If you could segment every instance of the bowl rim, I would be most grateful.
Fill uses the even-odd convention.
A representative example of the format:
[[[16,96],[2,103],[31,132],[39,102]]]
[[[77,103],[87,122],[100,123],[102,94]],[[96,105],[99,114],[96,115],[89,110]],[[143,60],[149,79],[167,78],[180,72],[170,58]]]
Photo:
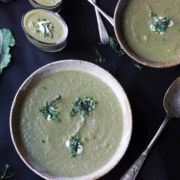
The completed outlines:
[[[28,0],[31,1],[37,5],[41,8],[44,8],[42,9],[47,8],[48,8],[52,9],[58,7],[60,5],[61,5],[63,0],[58,0],[60,1],[55,4],[56,5],[51,6],[47,6],[40,4],[34,0]],[[30,3],[31,3],[31,2],[30,1]]]
[[[122,31],[120,36],[118,30],[118,26],[120,26],[121,22],[119,25],[119,19],[117,19],[121,16],[118,14],[121,14],[124,6],[127,2],[129,0],[119,0],[117,4],[115,9],[114,14],[115,28],[114,26],[116,36],[119,43],[129,57],[130,57],[138,63],[149,67],[158,68],[167,68],[179,65],[180,63],[180,54],[176,56],[176,59],[169,60],[165,62],[157,62],[148,60],[139,56],[134,52],[127,46],[125,41],[122,35]]]
[[[104,169],[107,170],[102,172],[100,170],[104,167],[111,163],[108,162],[114,158],[112,156],[109,161],[97,170],[96,171],[89,174],[78,177],[55,177],[51,178],[55,180],[56,179],[58,180],[64,178],[68,180],[72,179],[73,180],[77,180],[75,179],[81,180],[88,179],[86,180],[93,179],[98,179],[106,174],[112,170],[119,162],[123,157],[125,153],[126,152],[130,142],[132,134],[132,127],[133,123],[132,118],[132,112],[130,104],[126,94],[123,88],[117,80],[107,71],[99,66],[89,62],[81,60],[67,59],[65,60],[60,60],[55,62],[49,63],[39,68],[26,78],[24,82],[22,83],[17,92],[15,95],[14,100],[13,100],[10,112],[10,116],[9,121],[11,138],[14,146],[18,154],[23,162],[34,172],[41,177],[45,179],[49,179],[46,174],[46,176],[39,172],[35,168],[31,166],[31,164],[27,162],[27,161],[23,156],[19,150],[19,149],[15,141],[15,139],[13,131],[13,110],[16,104],[16,100],[18,97],[20,91],[23,90],[23,87],[30,82],[31,78],[41,71],[46,71],[46,68],[54,65],[54,66],[58,64],[69,63],[69,64],[74,63],[80,65],[83,63],[92,68],[93,67],[95,67],[99,69],[104,72],[106,72],[121,89],[121,93],[123,93],[123,97],[125,98],[126,102],[127,110],[126,114],[128,114],[128,120],[129,124],[128,128],[128,132],[126,132],[126,140],[125,145],[122,152],[121,151],[121,156],[115,161],[113,161],[113,164],[107,169],[108,168]],[[117,154],[117,150],[118,150],[120,145],[119,145],[115,153],[113,154]],[[122,137],[123,135],[125,133],[122,133]],[[95,172],[99,172],[99,174],[98,174]],[[48,75],[51,74],[50,72]]]

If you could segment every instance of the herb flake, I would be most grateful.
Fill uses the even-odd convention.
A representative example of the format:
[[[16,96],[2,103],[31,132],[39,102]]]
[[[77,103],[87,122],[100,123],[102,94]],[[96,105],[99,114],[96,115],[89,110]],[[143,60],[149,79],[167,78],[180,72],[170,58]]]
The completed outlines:
[[[137,63],[134,63],[135,67],[136,67],[141,71],[143,68],[144,67]]]
[[[4,173],[0,178],[1,180],[4,179],[10,178],[15,175],[13,174],[12,174],[8,176],[6,176],[7,172],[10,167],[11,166],[7,164],[5,165],[5,169]]]
[[[118,56],[121,56],[125,54],[124,50],[123,49],[119,44],[116,38],[110,37],[108,38],[110,38],[109,43],[109,44],[111,48],[111,49],[116,50],[114,51],[120,55]]]
[[[69,143],[70,141],[69,147],[70,145],[71,154],[71,158],[75,157],[79,148],[81,147],[79,146],[83,146],[83,144],[80,140],[80,136],[79,134],[76,138],[72,137],[70,138]]]

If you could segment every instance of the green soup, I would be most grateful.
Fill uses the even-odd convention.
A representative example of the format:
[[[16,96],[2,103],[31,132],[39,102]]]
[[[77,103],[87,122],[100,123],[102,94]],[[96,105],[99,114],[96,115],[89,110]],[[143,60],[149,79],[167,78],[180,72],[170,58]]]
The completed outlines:
[[[123,124],[121,106],[115,94],[110,87],[97,77],[87,73],[79,71],[63,71],[49,75],[39,82],[29,93],[24,102],[20,119],[21,119],[20,128],[22,140],[26,150],[30,157],[40,166],[49,172],[56,175],[71,177],[86,175],[99,169],[108,162],[114,154],[119,144],[122,134],[122,128]],[[79,112],[75,117],[70,117],[70,111],[73,107],[72,103],[78,98],[83,98],[90,95],[97,103],[95,109],[91,111],[84,119]],[[61,99],[56,102],[57,108],[58,106],[60,122],[54,119],[50,121],[44,118],[42,114],[37,109],[44,106],[46,101],[49,102],[56,98],[58,94],[61,94]],[[69,149],[66,145],[66,141],[75,136],[80,135],[83,146],[83,152],[75,157],[71,158],[71,153]]]
[[[30,11],[25,15],[24,20],[24,26],[28,34],[30,35],[37,40],[47,43],[56,43],[62,41],[66,35],[64,21],[59,17],[49,11],[40,9],[38,9],[36,10]],[[46,23],[50,23],[51,24],[47,27]],[[44,25],[42,27],[42,24],[46,24]],[[45,31],[44,29],[45,27]]]
[[[57,4],[59,2],[63,0],[35,0],[36,3],[37,1],[37,3],[42,5],[45,6],[53,6]]]
[[[180,52],[180,32],[178,31],[180,28],[180,0],[145,0],[141,1],[137,0],[129,0],[126,7],[123,19],[124,36],[128,44],[135,53],[141,57],[151,61],[160,62],[164,62],[170,60],[175,59]],[[173,20],[173,25],[165,30],[165,33],[161,35],[161,34],[153,32],[150,28],[150,21],[154,21],[154,17],[150,17],[150,12],[154,13],[159,17],[168,17],[172,22]]]

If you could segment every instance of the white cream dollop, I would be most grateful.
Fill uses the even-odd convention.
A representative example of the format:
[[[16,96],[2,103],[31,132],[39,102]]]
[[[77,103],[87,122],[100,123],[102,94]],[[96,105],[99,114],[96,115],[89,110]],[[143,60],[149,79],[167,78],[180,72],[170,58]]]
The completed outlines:
[[[51,23],[48,21],[39,21],[36,25],[36,27],[39,27],[37,29],[43,33],[45,33],[45,29],[46,29],[46,33],[49,33],[50,32],[48,27],[47,26],[43,26],[42,24]],[[44,27],[45,27],[45,28],[44,29]]]

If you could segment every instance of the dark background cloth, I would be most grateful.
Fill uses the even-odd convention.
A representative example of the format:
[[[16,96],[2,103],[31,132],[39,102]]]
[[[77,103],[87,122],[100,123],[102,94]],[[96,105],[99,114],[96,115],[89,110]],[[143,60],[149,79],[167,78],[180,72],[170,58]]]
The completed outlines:
[[[16,175],[10,179],[19,180],[39,180],[43,179],[29,169],[19,157],[13,145],[10,134],[9,123],[10,108],[15,94],[20,86],[29,75],[42,66],[55,61],[69,59],[76,59],[88,61],[96,64],[111,72],[120,83],[124,89],[127,95],[131,105],[133,116],[133,128],[132,137],[128,148],[123,158],[114,169],[100,179],[103,180],[118,180],[138,157],[147,146],[164,119],[166,115],[163,105],[163,98],[166,91],[170,85],[180,74],[180,66],[164,69],[157,69],[148,67],[144,67],[141,71],[134,65],[134,61],[126,55],[120,56],[116,53],[107,45],[103,46],[97,44],[100,43],[95,13],[92,5],[85,0],[63,0],[63,7],[59,14],[65,19],[69,28],[68,44],[63,51],[55,53],[49,53],[41,51],[33,46],[26,38],[21,25],[21,17],[28,11],[33,9],[28,0],[15,0],[8,3],[0,2],[0,28],[6,28],[11,30],[16,40],[16,44],[11,50],[12,57],[10,65],[4,69],[0,77],[0,173],[2,176],[6,163],[11,165],[10,171]],[[173,118],[168,124],[150,152],[137,177],[137,180],[180,180],[180,119]],[[97,0],[100,7],[113,17],[114,11],[118,0]],[[110,36],[115,37],[114,30],[111,24],[103,18],[106,27]],[[95,46],[107,62],[101,63],[94,61],[97,57]],[[115,73],[116,68],[119,74]]]

